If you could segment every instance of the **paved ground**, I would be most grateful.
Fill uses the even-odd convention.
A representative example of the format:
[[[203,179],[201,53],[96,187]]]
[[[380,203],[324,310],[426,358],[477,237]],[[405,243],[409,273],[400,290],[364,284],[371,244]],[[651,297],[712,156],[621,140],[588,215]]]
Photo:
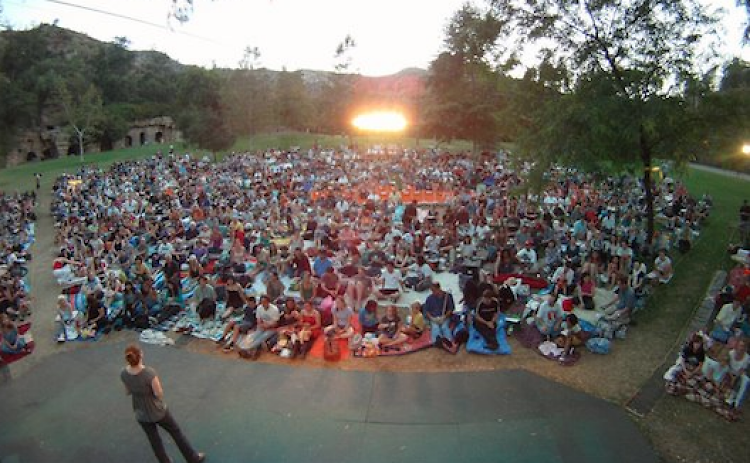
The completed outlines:
[[[521,370],[467,373],[416,373],[356,372],[233,361],[194,353],[181,348],[145,346],[145,360],[160,372],[172,412],[197,447],[209,453],[211,462],[411,462],[602,462],[656,462],[656,457],[643,437],[621,408]],[[125,341],[87,346],[72,352],[52,355],[9,384],[0,387],[0,462],[153,462],[146,439],[136,423],[119,379]],[[178,453],[170,443],[169,449],[175,458]]]

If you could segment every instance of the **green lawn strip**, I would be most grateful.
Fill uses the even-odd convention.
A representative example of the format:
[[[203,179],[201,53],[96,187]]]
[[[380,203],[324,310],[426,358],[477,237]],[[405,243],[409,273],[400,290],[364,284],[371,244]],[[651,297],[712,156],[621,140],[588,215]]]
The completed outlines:
[[[140,147],[117,150],[99,153],[86,153],[82,162],[79,156],[65,156],[55,159],[28,163],[0,170],[0,190],[11,192],[17,190],[29,190],[35,187],[34,174],[40,172],[43,176],[42,182],[44,188],[51,187],[57,177],[63,173],[75,173],[83,165],[98,165],[105,168],[116,162],[147,158],[154,154],[160,149],[165,152],[169,149],[167,145],[149,145]]]
[[[694,243],[693,249],[684,255],[672,253],[675,264],[675,276],[669,284],[661,287],[649,298],[646,311],[638,316],[639,328],[654,336],[665,336],[679,344],[686,334],[684,331],[696,309],[702,301],[707,287],[716,271],[720,269],[728,269],[731,262],[728,257],[727,247],[731,240],[737,240],[736,228],[738,221],[738,212],[742,199],[749,189],[750,184],[742,179],[729,177],[719,174],[690,169],[682,179],[693,196],[698,197],[707,192],[711,194],[714,200],[714,205],[709,218],[703,227],[700,237]]]

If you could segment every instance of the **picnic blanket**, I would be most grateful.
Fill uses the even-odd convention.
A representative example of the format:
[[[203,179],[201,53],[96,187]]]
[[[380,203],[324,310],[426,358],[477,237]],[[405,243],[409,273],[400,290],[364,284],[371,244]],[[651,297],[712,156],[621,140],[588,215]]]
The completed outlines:
[[[363,348],[357,349],[353,352],[354,357],[363,358],[377,356],[395,356],[408,354],[422,350],[432,346],[431,335],[429,329],[425,329],[421,335],[417,338],[411,338],[401,345],[389,347],[385,349],[380,349],[377,351],[377,355],[367,355]]]
[[[35,345],[34,340],[29,340],[26,345],[26,349],[22,352],[10,354],[0,352],[0,363],[10,364],[22,359],[32,353],[34,349]],[[31,323],[25,323],[18,326],[18,332],[19,336],[25,336],[30,335],[29,330],[31,326]]]
[[[466,346],[467,353],[468,352],[487,355],[507,355],[511,353],[511,348],[508,343],[505,331],[506,322],[506,318],[504,314],[500,314],[497,321],[496,332],[496,336],[498,343],[498,347],[495,349],[489,349],[486,345],[484,339],[474,327],[472,322],[469,328],[469,337]]]
[[[562,348],[557,347],[553,342],[543,342],[536,350],[541,356],[549,360],[555,361],[564,366],[571,366],[578,362],[581,357],[580,350],[574,350],[571,354],[567,355],[563,358],[561,358]]]

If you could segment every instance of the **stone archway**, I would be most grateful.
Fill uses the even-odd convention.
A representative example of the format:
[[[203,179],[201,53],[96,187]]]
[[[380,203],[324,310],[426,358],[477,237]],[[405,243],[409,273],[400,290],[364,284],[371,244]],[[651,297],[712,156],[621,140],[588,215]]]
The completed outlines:
[[[164,136],[162,131],[156,131],[154,139],[155,143],[159,144],[163,143]]]
[[[33,151],[29,151],[26,156],[26,160],[29,161],[35,161],[39,158],[38,157],[37,153]]]
[[[140,137],[139,135],[140,141],[140,145],[142,146],[146,144],[147,142],[146,132],[140,132]]]
[[[129,148],[133,146],[133,137],[132,137],[129,135],[125,137],[125,147]]]

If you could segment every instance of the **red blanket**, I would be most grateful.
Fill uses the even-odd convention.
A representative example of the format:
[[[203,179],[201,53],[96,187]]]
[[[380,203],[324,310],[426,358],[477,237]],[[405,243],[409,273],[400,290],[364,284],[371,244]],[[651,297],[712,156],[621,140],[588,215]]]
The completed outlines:
[[[23,352],[12,354],[0,353],[0,359],[2,363],[9,364],[13,363],[19,360],[32,353],[34,349],[34,342],[32,341],[26,345],[26,350]],[[23,335],[27,333],[30,329],[31,323],[26,323],[18,326],[19,335]]]
[[[520,274],[499,274],[494,277],[494,283],[500,284],[510,277],[514,277],[521,280],[522,283],[528,285],[532,289],[543,289],[549,286],[549,283],[543,279]]]

